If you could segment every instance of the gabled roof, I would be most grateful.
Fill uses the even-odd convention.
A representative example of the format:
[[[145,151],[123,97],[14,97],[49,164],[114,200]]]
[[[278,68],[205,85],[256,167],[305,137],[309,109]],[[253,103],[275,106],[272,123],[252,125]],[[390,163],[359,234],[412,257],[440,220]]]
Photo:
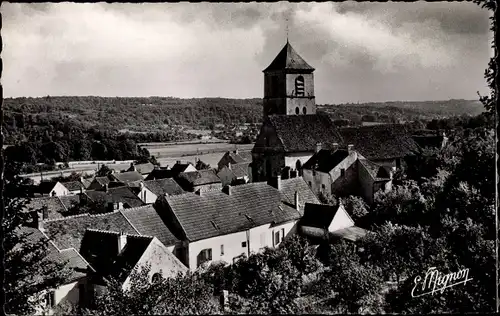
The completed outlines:
[[[386,124],[380,125],[342,128],[339,129],[345,144],[352,144],[357,151],[367,159],[385,159],[398,158],[417,153],[420,149],[418,145],[412,137],[410,132],[404,125],[398,124]]]
[[[26,211],[42,211],[43,208],[46,208],[46,212],[47,218],[45,219],[55,219],[64,217],[64,213],[67,212],[67,209],[63,203],[59,198],[60,197],[54,196],[56,197],[47,197],[33,198],[29,199],[29,202],[25,206]]]
[[[309,65],[293,48],[288,41],[285,45],[268,67],[263,71],[265,72],[279,70],[297,70],[310,71],[311,73],[315,69]]]
[[[135,166],[135,170],[141,174],[149,174],[155,167],[152,163],[148,162],[149,163],[135,164],[134,164],[133,168],[132,166],[126,171],[134,171],[133,169]]]
[[[304,212],[305,203],[320,204],[320,202],[317,197],[313,192],[306,182],[302,177],[298,177],[294,178],[281,180],[281,189],[280,193],[282,201],[289,205],[295,205],[295,192],[299,193],[299,211],[302,215]]]
[[[267,117],[265,124],[269,124],[275,131],[283,146],[284,152],[307,152],[314,151],[318,142],[322,142],[323,148],[329,148],[330,144],[335,143],[342,144],[342,138],[334,124],[327,115],[313,115],[271,115]]]
[[[314,227],[315,228],[328,229],[331,223],[340,207],[339,205],[334,206],[330,205],[322,204],[314,204],[306,203],[305,207],[305,211],[303,216],[300,220],[299,224],[302,226]]]
[[[191,163],[187,162],[189,163],[177,163],[169,170],[175,175],[184,172],[189,166],[193,166],[194,167]]]
[[[178,220],[188,240],[194,241],[237,232],[265,224],[278,223],[300,218],[300,213],[290,206],[282,202],[280,192],[276,189],[263,182],[240,185],[232,187],[230,195],[221,191],[214,191],[204,192],[201,196],[193,193],[163,197]],[[165,206],[159,206],[158,212],[168,212]]]
[[[146,180],[151,180],[160,179],[171,178],[175,175],[170,169],[166,169],[162,168],[163,169],[156,169],[152,170],[150,174],[146,177]]]
[[[80,191],[80,190],[85,188],[83,184],[79,181],[68,181],[70,182],[66,182],[60,183],[70,191]]]
[[[252,156],[251,151],[227,151],[221,159],[227,158],[230,159],[231,164],[250,163],[252,160]]]
[[[247,162],[245,163],[240,163],[232,165],[231,166],[231,170],[235,177],[237,178],[241,178],[247,176],[248,178],[249,174],[249,166],[251,162]]]
[[[220,183],[221,181],[219,177],[218,177],[213,169],[206,170],[200,170],[189,172],[184,172],[177,175],[176,179],[181,186],[188,184],[194,186],[209,184],[216,183]]]
[[[120,211],[125,217],[141,235],[153,236],[158,238],[166,247],[171,246],[175,244],[178,240],[171,232],[160,217],[153,206],[154,205],[148,205],[140,207],[122,210]]]
[[[144,202],[136,195],[134,193],[129,187],[125,186],[120,186],[122,187],[108,188],[107,195],[112,198],[108,201],[115,203],[121,202],[129,206],[130,207],[138,207],[144,205]]]
[[[114,231],[122,231],[131,234],[138,234],[137,230],[135,230],[124,215],[120,212],[111,212],[98,215],[94,215],[84,214],[66,217],[61,219],[45,221],[43,224],[45,230],[48,236],[52,239],[59,249],[63,249],[74,248],[78,250],[80,249],[80,244],[86,229],[90,228]]]
[[[349,156],[348,150],[343,149],[331,150],[327,150],[323,149],[316,153],[304,164],[302,168],[305,169],[328,173],[340,163]]]
[[[81,181],[85,189],[89,187],[92,181],[87,179],[83,179],[85,178],[81,179]]]
[[[72,248],[61,250],[56,247],[52,242],[48,242],[47,255],[46,259],[60,264],[64,264],[70,271],[70,272],[65,281],[69,283],[86,275],[85,271],[89,264],[74,248]],[[38,229],[29,227],[21,227],[17,229],[17,233],[26,236],[26,243],[36,244],[41,240],[47,239],[47,236]],[[39,275],[38,278],[43,278],[45,275]]]
[[[56,181],[41,181],[39,185],[38,184],[37,192],[43,194],[49,194],[54,188],[58,182]]]
[[[129,183],[144,180],[144,178],[139,172],[135,171],[128,171],[126,172],[117,173],[113,173],[109,176],[120,182],[127,183]]]
[[[359,163],[364,167],[373,179],[373,180],[378,181],[390,180],[390,171],[385,167],[377,164],[369,160],[365,159],[358,159]]]
[[[80,195],[78,194],[76,195],[71,195],[63,196],[59,196],[60,201],[61,201],[66,209],[70,209],[73,205],[78,204],[79,204],[80,200]]]
[[[173,195],[181,194],[185,192],[177,183],[174,179],[170,178],[166,178],[168,179],[151,180],[143,182],[145,187],[153,193],[158,196],[166,194]]]
[[[109,184],[111,180],[107,177],[106,176],[102,177],[95,177],[93,181],[95,181],[101,185],[104,186],[105,184]]]

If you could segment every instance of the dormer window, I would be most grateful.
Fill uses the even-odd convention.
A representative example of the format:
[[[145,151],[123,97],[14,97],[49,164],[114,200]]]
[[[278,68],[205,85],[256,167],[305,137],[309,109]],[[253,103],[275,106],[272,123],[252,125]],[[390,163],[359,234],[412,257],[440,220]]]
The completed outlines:
[[[304,97],[304,77],[302,76],[298,76],[295,80],[295,88],[296,96],[302,97],[303,95]]]

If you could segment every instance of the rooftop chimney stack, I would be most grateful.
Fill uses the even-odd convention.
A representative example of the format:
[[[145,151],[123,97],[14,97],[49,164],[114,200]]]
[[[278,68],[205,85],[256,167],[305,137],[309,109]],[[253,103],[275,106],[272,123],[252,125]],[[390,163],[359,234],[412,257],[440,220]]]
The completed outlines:
[[[281,176],[279,173],[276,178],[276,189],[279,191],[281,191]]]
[[[231,163],[229,161],[228,165],[228,169],[231,170]]]
[[[349,155],[354,149],[354,145],[350,144],[348,146],[347,144],[347,148]]]
[[[298,212],[299,210],[299,194],[297,190],[295,193],[295,207]]]
[[[339,148],[339,144],[337,143],[332,143],[331,147],[332,145],[332,150],[335,151]]]
[[[322,148],[322,144],[319,142],[317,143],[316,144],[315,153],[318,153]]]
[[[179,160],[178,159],[176,163],[178,164],[181,164],[181,161]]]
[[[108,192],[109,187],[108,186],[107,182],[104,186],[104,191],[107,192]]]
[[[234,152],[234,154],[238,154],[238,149],[235,149]]]

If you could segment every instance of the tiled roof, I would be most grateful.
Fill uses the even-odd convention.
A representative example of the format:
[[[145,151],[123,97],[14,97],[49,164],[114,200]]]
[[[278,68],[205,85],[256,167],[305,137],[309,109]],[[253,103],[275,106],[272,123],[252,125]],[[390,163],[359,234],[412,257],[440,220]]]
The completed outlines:
[[[65,206],[57,196],[55,197],[47,197],[33,198],[29,199],[29,202],[25,205],[25,209],[28,211],[42,210],[45,206],[47,210],[46,215],[47,215],[47,219],[51,219],[62,218],[67,210]]]
[[[359,163],[365,168],[373,179],[377,181],[389,180],[390,179],[390,175],[388,170],[383,166],[381,166],[369,160],[365,159],[358,159]]]
[[[418,152],[420,148],[404,125],[396,124],[379,125],[343,128],[339,129],[345,144],[350,144],[354,145],[355,150],[368,159],[386,159],[403,157]]]
[[[153,236],[158,238],[165,246],[170,246],[175,244],[178,239],[172,234],[158,214],[152,205],[148,205],[141,207],[121,210],[121,212],[141,235]]]
[[[314,227],[315,228],[328,229],[328,228],[332,221],[340,206],[336,206],[321,204],[314,204],[306,203],[305,207],[305,211],[303,216],[300,220],[299,224],[302,226]]]
[[[187,183],[191,185],[195,186],[214,183],[220,183],[221,181],[219,177],[218,177],[213,169],[207,170],[201,170],[189,172],[184,172],[177,175],[176,180],[178,180],[179,184]]]
[[[83,185],[85,189],[89,187],[91,183],[91,181],[87,179],[83,179],[81,180]]]
[[[139,181],[144,180],[144,178],[139,172],[135,171],[126,171],[128,172],[114,173],[109,176],[113,178],[120,182],[127,183]]]
[[[298,219],[301,215],[294,208],[281,202],[281,197],[279,191],[263,182],[232,186],[230,195],[221,191],[204,192],[201,196],[193,193],[188,193],[176,196],[168,196],[164,198],[170,206],[185,233],[188,240],[193,241],[227,234],[266,224],[279,223],[293,219]],[[161,208],[160,212],[167,211]]]
[[[177,163],[169,170],[175,175],[184,172],[189,166],[193,166],[192,165],[191,163]]]
[[[37,192],[39,193],[46,194],[50,193],[57,183],[56,181],[41,181],[39,185],[38,184]]]
[[[299,196],[299,210],[302,215],[304,211],[304,207],[305,203],[320,204],[320,202],[316,196],[308,185],[302,177],[295,177],[297,178],[285,179],[281,180],[281,190],[280,192],[282,201],[286,202],[290,205],[295,205],[295,192],[298,192]]]
[[[240,163],[232,165],[231,166],[231,170],[234,175],[236,178],[240,178],[246,176],[248,177],[249,175],[249,168],[250,162],[246,162],[248,163]]]
[[[109,183],[111,180],[107,177],[95,177],[94,180],[98,183],[102,185],[109,184]]]
[[[83,277],[87,274],[84,272],[89,265],[87,261],[84,260],[74,248],[62,250],[57,249],[55,245],[49,242],[47,250],[47,255],[46,259],[57,263],[64,264],[70,270],[70,274],[67,276],[66,281],[68,283],[79,278]],[[36,243],[43,239],[47,238],[41,231],[35,228],[27,227],[21,227],[17,232],[21,234],[26,235],[28,243]],[[41,275],[38,277],[42,278],[45,276]]]
[[[412,135],[412,137],[420,147],[425,148],[423,147],[436,148],[441,148],[443,144],[445,137],[441,135]]]
[[[111,197],[113,203],[121,202],[129,206],[130,207],[138,207],[144,205],[143,201],[137,196],[132,191],[129,187],[124,186],[113,188],[108,188],[107,195]]]
[[[146,180],[152,180],[159,179],[172,178],[175,174],[169,169],[154,169],[146,178]]]
[[[60,183],[70,191],[79,191],[82,189],[84,189],[84,187],[82,183],[78,181],[69,181],[71,182],[66,182],[62,183]]]
[[[174,179],[170,178],[165,179],[153,180],[148,181],[144,181],[144,186],[157,196],[166,194],[173,195],[181,194],[185,192],[177,183]]]
[[[83,193],[83,194],[87,196],[93,201],[95,202],[100,201],[112,202],[112,199],[103,191],[94,190],[90,190]]]
[[[335,150],[321,150],[317,153],[316,153],[303,165],[303,169],[314,170],[321,172],[329,173],[335,167],[346,158],[349,156],[349,151],[342,149]]]
[[[122,231],[131,234],[138,234],[122,213],[118,212],[111,212],[98,215],[93,215],[85,214],[66,217],[61,219],[46,221],[43,224],[47,234],[60,249],[74,248],[78,250],[80,249],[81,241],[86,229],[89,228],[113,231]]]
[[[153,164],[148,162],[148,163],[139,164],[135,164],[134,166],[136,171],[140,173],[141,174],[149,174],[155,167]],[[132,166],[126,171],[133,171]]]
[[[309,65],[292,47],[287,40],[286,44],[283,48],[272,62],[263,72],[269,71],[278,70],[303,70],[312,71],[315,69]]]
[[[227,151],[221,159],[221,161],[225,157],[230,158],[232,164],[247,163],[251,162],[252,160],[252,156],[251,151],[236,151],[238,152],[232,151]]]
[[[330,235],[334,237],[338,237],[346,239],[351,241],[355,241],[363,237],[367,234],[366,230],[362,228],[354,226],[353,226],[342,229],[331,232],[330,231]]]
[[[70,209],[73,205],[81,203],[80,202],[80,196],[78,193],[77,195],[59,196],[59,198],[63,205],[64,205],[66,209]]]
[[[335,143],[342,144],[342,138],[333,123],[327,115],[272,115],[267,117],[268,122],[275,130],[278,137],[281,141],[285,152],[303,152],[314,151],[318,142],[322,143],[323,148],[329,148],[330,144]]]

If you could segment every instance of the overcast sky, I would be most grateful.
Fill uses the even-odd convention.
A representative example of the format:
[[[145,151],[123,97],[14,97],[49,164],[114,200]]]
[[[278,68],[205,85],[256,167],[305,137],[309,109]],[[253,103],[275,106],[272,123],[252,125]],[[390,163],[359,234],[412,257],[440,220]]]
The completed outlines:
[[[259,98],[263,96],[263,69],[269,65],[286,41],[286,16],[288,20],[290,44],[315,70],[315,91],[317,103],[333,103],[402,100],[476,99],[478,90],[483,93],[488,91],[483,77],[491,52],[489,24],[489,12],[472,3],[447,2],[387,3],[295,3],[274,3],[222,4],[218,3],[114,4],[76,4],[72,3],[46,4],[18,4],[2,3],[3,73],[4,96],[88,95],[111,96],[146,96]]]

